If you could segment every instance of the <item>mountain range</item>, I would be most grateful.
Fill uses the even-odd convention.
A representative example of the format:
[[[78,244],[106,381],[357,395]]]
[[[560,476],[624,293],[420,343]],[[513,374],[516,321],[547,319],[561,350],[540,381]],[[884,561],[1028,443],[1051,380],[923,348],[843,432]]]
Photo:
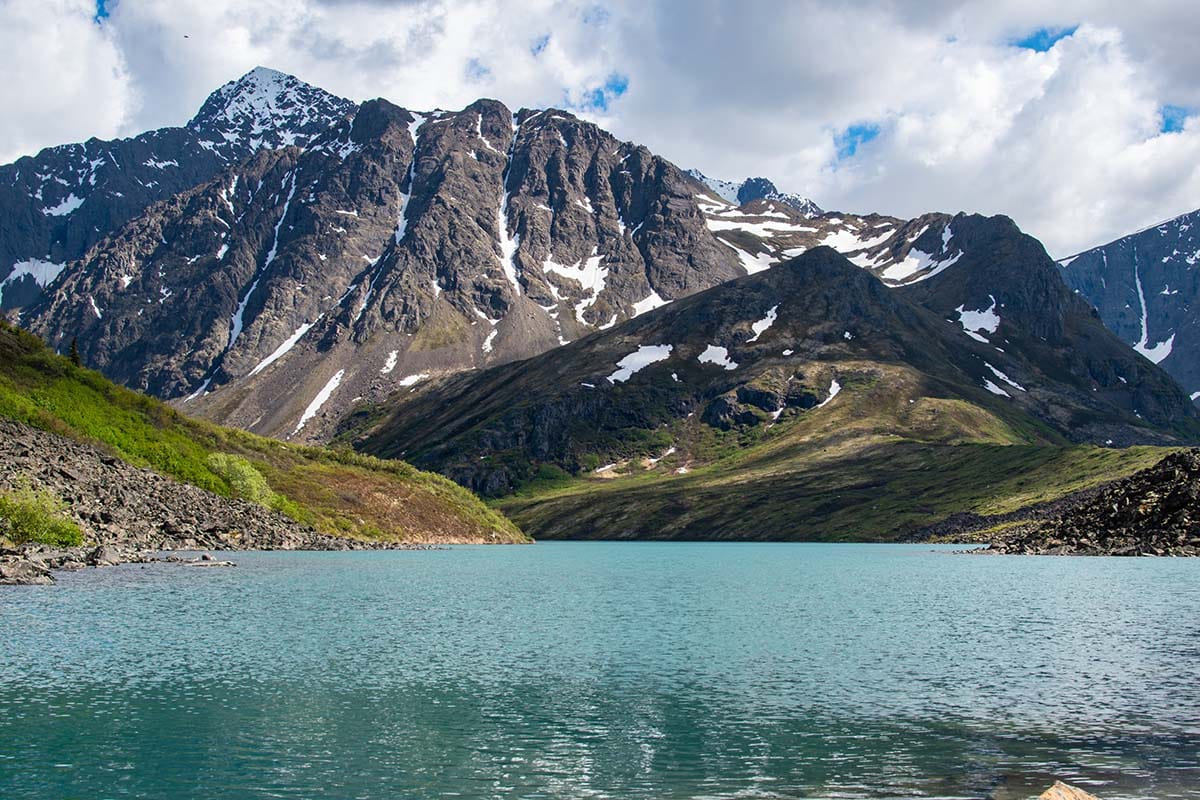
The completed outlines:
[[[1157,362],[1191,387],[1190,332],[1189,221],[1182,219],[1058,264],[1008,218],[930,213],[912,219],[830,212],[759,177],[728,183],[688,170],[559,109],[515,110],[483,98],[458,111],[405,109],[381,98],[356,104],[273,70],[258,68],[215,91],[188,124],[122,140],[55,147],[0,169],[0,308],[62,351],[75,346],[83,362],[125,385],[169,400],[189,413],[278,438],[321,443],[337,436],[375,454],[408,456],[488,495],[510,495],[546,479],[590,477],[599,466],[645,459],[691,472],[834,418],[852,404],[866,429],[871,453],[888,437],[929,448],[965,442],[1038,448],[1195,442],[1198,412]],[[793,441],[792,462],[828,433]]]

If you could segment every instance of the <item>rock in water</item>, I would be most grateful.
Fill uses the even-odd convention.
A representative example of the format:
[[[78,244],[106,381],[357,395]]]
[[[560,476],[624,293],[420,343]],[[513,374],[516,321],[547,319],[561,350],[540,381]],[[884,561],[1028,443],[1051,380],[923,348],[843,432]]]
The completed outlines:
[[[54,583],[49,570],[28,560],[18,557],[6,556],[0,558],[0,585],[37,585]]]
[[[1060,781],[1056,781],[1049,789],[1039,796],[1039,800],[1100,800],[1096,796],[1075,787],[1073,787]]]

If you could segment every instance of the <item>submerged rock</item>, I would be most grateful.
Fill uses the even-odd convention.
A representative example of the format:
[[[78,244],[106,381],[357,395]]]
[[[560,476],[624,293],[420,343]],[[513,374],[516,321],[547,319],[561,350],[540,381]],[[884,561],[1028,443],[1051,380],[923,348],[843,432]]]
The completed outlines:
[[[1038,800],[1100,800],[1095,796],[1082,790],[1059,781],[1055,781],[1053,785],[1042,794],[1040,795]]]

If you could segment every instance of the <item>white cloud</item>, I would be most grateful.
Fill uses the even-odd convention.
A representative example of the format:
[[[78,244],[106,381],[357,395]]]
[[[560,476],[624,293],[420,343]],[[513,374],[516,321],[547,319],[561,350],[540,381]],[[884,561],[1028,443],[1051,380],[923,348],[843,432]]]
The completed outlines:
[[[356,100],[382,96],[411,108],[462,107],[482,95],[501,99],[512,107],[582,104],[613,73],[629,77],[628,93],[592,116],[621,137],[640,142],[679,164],[730,179],[760,174],[835,209],[912,215],[929,210],[1007,213],[1059,256],[1200,205],[1200,127],[1194,117],[1181,133],[1159,134],[1161,105],[1200,106],[1199,11],[1181,3],[1065,0],[1053,6],[1029,0],[978,4],[965,0],[744,2],[731,4],[717,0],[532,0],[518,4],[496,0],[107,0],[112,16],[100,27],[91,23],[91,2],[20,3],[3,0],[0,66],[24,79],[8,82],[5,123],[0,124],[0,153],[28,152],[59,141],[125,133],[186,121],[214,87],[264,63]],[[1076,27],[1076,33],[1041,54],[1008,43],[1038,28]],[[878,125],[880,136],[839,162],[837,136],[858,122]]]
[[[132,96],[121,53],[104,29],[92,21],[97,7],[92,0],[0,0],[0,109],[0,163],[6,163],[50,145],[79,141],[92,136],[110,137],[122,130],[131,110]]]

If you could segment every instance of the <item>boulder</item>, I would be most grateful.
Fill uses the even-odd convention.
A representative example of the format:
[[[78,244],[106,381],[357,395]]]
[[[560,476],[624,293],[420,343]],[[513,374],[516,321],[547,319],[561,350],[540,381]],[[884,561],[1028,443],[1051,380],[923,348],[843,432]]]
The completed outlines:
[[[41,585],[54,583],[49,570],[28,560],[12,556],[0,557],[0,585]]]

